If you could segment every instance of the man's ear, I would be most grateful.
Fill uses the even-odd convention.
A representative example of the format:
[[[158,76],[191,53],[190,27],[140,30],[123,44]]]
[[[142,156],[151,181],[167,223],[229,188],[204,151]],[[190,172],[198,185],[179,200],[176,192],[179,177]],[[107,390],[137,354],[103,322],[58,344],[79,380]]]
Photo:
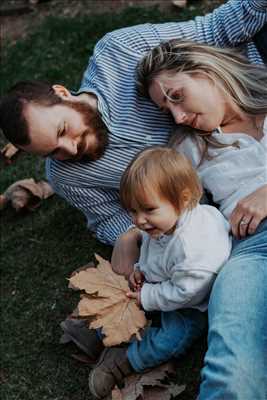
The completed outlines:
[[[70,98],[71,96],[71,94],[67,88],[61,85],[57,84],[56,84],[52,86],[52,87],[55,93],[64,100],[66,100]]]
[[[192,194],[190,189],[189,188],[185,188],[182,192],[181,197],[182,195],[183,203],[183,207],[184,209],[188,207],[192,199]]]

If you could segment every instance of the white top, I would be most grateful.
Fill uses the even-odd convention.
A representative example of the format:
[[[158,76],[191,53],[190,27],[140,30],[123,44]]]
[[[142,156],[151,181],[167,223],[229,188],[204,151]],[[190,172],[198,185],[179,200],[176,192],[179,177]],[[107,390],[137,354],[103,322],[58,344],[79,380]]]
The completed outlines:
[[[222,133],[220,128],[211,135],[221,143],[230,144],[238,140],[240,148],[234,147],[217,148],[209,147],[208,154],[214,158],[210,160],[205,159],[199,167],[198,166],[200,159],[200,151],[198,145],[191,137],[187,137],[182,143],[177,146],[177,150],[183,153],[191,160],[193,165],[197,170],[203,186],[206,189],[212,194],[214,202],[218,204],[225,217],[229,218],[238,201],[250,194],[267,183],[267,116],[265,117],[263,129],[263,138],[259,141],[249,135],[242,133]]]
[[[163,235],[157,239],[153,239],[146,233],[142,231],[142,242],[139,262],[135,265],[144,273],[146,281],[141,288],[141,302],[144,309],[148,311],[158,310],[169,311],[181,308],[196,308],[202,311],[207,310],[208,296],[217,274],[230,255],[231,247],[231,239],[229,235],[229,225],[221,213],[214,207],[206,205],[199,205],[191,211],[187,211],[179,218],[175,232],[171,235]]]

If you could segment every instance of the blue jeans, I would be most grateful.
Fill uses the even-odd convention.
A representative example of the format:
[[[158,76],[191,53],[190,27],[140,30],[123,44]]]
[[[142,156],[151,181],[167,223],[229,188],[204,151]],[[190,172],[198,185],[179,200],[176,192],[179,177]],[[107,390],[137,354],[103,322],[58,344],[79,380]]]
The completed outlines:
[[[144,370],[158,365],[168,360],[173,357],[178,357],[183,354],[190,347],[194,340],[200,337],[207,329],[207,315],[195,309],[183,309],[178,311],[164,312],[160,312],[161,320],[160,327],[152,326],[147,328],[141,341],[135,340],[129,345],[127,353],[128,360],[135,371],[140,372]]]
[[[202,373],[202,382],[199,395],[199,400],[267,400],[267,394],[267,219],[260,224],[255,234],[239,241],[235,240],[231,257],[222,270],[216,280],[212,290],[209,306],[209,319],[208,350],[205,357]]]

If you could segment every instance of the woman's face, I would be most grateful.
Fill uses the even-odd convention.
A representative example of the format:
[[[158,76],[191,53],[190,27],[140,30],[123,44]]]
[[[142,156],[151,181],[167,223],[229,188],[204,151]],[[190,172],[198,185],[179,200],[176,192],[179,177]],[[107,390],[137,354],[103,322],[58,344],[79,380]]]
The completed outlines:
[[[154,79],[149,89],[149,93],[151,98],[163,112],[168,112],[172,114],[176,124],[184,124],[205,131],[209,131],[225,124],[229,116],[228,112],[230,107],[229,100],[227,106],[226,96],[222,90],[217,86],[207,76],[198,74],[193,76],[185,73],[179,73],[171,74],[168,72],[162,72]]]

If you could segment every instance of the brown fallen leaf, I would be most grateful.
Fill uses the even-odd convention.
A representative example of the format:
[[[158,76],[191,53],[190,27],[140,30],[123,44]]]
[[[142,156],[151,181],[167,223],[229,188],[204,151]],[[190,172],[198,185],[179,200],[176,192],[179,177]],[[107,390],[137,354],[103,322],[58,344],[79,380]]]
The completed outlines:
[[[176,396],[183,392],[186,386],[184,385],[179,386],[171,382],[169,383],[163,383],[169,376],[175,374],[175,370],[172,362],[168,362],[146,373],[140,374],[134,374],[126,378],[123,390],[116,387],[112,392],[112,400],[169,400],[172,396]]]
[[[91,329],[101,328],[104,335],[103,343],[106,347],[117,345],[123,342],[128,342],[134,334],[140,340],[140,335],[139,330],[145,327],[146,321],[145,313],[138,308],[134,299],[127,298],[126,294],[129,290],[128,281],[122,276],[117,274],[113,271],[109,262],[96,255],[96,258],[99,263],[96,269],[90,267],[75,274],[71,277],[69,287],[76,289],[84,290],[86,294],[81,295],[81,299],[78,305],[78,316],[84,318],[94,317],[94,320],[89,323]]]
[[[1,154],[3,157],[4,161],[6,164],[10,164],[11,163],[13,158],[20,150],[11,143],[7,143],[1,150]]]
[[[36,182],[31,178],[28,179],[20,180],[16,182],[9,186],[7,190],[0,196],[0,209],[2,209],[10,202],[13,208],[14,208],[18,211],[24,208],[32,211],[39,206],[42,200],[47,198],[54,194],[54,191],[48,183],[44,181]]]

